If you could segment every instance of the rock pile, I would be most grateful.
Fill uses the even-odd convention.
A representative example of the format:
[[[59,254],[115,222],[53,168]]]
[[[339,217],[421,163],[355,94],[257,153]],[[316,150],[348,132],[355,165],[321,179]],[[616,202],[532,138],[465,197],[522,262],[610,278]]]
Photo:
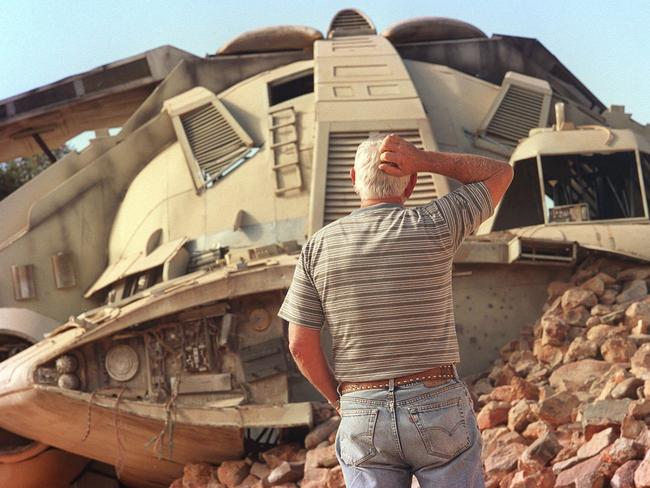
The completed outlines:
[[[649,267],[635,267],[611,261],[600,260],[586,264],[577,270],[569,282],[552,282],[548,288],[549,297],[541,317],[533,327],[523,331],[521,338],[504,345],[490,372],[470,381],[470,388],[475,396],[478,424],[482,433],[484,464],[487,488],[614,487],[650,487],[650,337]]]
[[[298,488],[345,488],[342,472],[336,458],[334,442],[340,419],[332,408],[325,404],[315,405],[314,414],[316,427],[304,438],[304,446],[294,443],[284,443],[262,453],[257,460],[250,458],[234,461],[226,461],[217,467],[205,463],[185,465],[183,478],[173,482],[170,488]]]

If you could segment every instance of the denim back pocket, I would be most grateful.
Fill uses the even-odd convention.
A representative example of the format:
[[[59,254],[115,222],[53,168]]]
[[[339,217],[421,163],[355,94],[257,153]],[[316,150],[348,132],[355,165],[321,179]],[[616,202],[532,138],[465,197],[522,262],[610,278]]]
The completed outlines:
[[[422,441],[428,454],[442,459],[438,464],[442,464],[450,460],[469,447],[471,442],[468,428],[466,424],[463,403],[459,396],[445,401],[412,407],[408,407],[410,416],[416,426]]]
[[[373,441],[376,422],[377,421],[378,409],[352,409],[348,410],[344,409],[341,412],[341,421],[338,432],[339,452],[340,457],[346,464],[356,466],[373,457],[377,452]]]

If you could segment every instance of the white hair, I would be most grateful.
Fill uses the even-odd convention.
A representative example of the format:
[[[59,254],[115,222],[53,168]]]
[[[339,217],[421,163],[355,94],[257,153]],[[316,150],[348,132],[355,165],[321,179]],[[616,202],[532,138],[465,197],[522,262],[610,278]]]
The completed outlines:
[[[380,162],[379,155],[380,157],[379,149],[384,138],[383,136],[375,136],[373,135],[359,145],[355,156],[354,167],[356,175],[354,187],[356,192],[362,200],[383,198],[401,196],[406,188],[410,178],[409,176],[396,177],[383,172],[379,167]]]

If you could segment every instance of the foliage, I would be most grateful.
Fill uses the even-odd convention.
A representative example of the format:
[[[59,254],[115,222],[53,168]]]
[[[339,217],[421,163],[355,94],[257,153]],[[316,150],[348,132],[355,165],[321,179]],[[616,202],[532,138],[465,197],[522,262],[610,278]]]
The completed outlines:
[[[44,154],[38,154],[30,157],[22,157],[6,162],[0,163],[0,199],[11,193],[30,180],[52,164],[48,157]],[[67,145],[63,145],[61,148],[53,150],[54,155],[59,159],[71,151]]]

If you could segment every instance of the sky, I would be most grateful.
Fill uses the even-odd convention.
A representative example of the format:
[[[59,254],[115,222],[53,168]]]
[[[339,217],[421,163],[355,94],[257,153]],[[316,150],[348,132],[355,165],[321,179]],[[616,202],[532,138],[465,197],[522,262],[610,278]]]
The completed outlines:
[[[374,0],[370,1],[308,0],[296,1],[222,0],[0,0],[0,18],[3,34],[0,46],[0,100],[80,72],[163,45],[168,44],[200,56],[216,52],[221,45],[244,31],[270,25],[305,25],[314,27],[325,33],[332,17],[341,8],[354,7],[363,11],[373,20],[379,32],[395,22],[418,16],[437,16],[455,18],[473,24],[490,36],[494,33],[536,38],[548,49],[606,105],[624,105],[638,123],[650,123],[650,0],[535,0],[451,0]]]

